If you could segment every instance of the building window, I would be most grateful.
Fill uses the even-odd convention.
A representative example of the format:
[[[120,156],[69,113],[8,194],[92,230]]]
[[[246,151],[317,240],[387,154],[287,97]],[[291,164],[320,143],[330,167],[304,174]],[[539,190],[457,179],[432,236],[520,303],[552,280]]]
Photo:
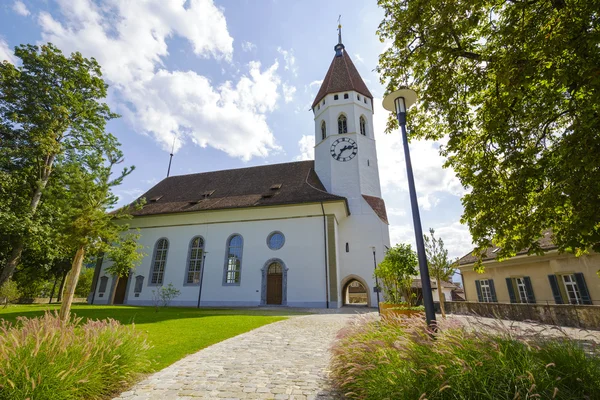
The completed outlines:
[[[322,120],[321,127],[322,140],[325,140],[326,138],[326,122]]]
[[[155,248],[152,265],[152,271],[150,283],[152,285],[162,285],[163,281],[166,263],[169,244],[167,239],[163,238],[157,241]]]
[[[360,118],[360,133],[365,136],[366,136],[366,120],[362,115]]]
[[[367,99],[365,98],[363,98],[364,103],[367,104]]]
[[[507,287],[510,300],[511,303],[536,303],[535,297],[534,295],[530,277],[524,276],[526,277],[519,277],[513,278],[507,277],[506,280]]]
[[[199,284],[200,280],[204,250],[204,239],[198,235],[191,240],[189,249],[188,258],[187,269],[186,284]]]
[[[325,105],[325,99],[323,99],[322,104],[323,105]]]
[[[317,105],[317,110],[320,110],[320,105],[321,104]]]
[[[349,243],[347,241],[346,244],[346,252],[349,252],[350,251],[349,247]]]
[[[344,95],[344,99],[348,99],[349,97],[348,93],[345,93]]]
[[[492,279],[485,279],[481,280],[476,280],[475,282],[477,291],[478,301],[481,302],[497,302],[497,300],[494,283]]]
[[[570,275],[562,275],[564,285],[568,300],[570,304],[583,304],[581,294],[576,281],[574,275],[568,274]]]
[[[346,116],[342,114],[338,118],[338,133],[340,134],[347,133],[347,120]]]
[[[272,250],[278,250],[282,248],[285,242],[285,238],[283,234],[280,232],[275,231],[277,232],[272,232],[267,238],[267,243],[268,247]]]
[[[338,100],[339,98],[340,97],[336,94],[335,96],[334,94],[334,100]]]
[[[361,101],[360,100],[360,95],[357,94],[357,100]]]
[[[236,234],[230,237],[227,244],[227,249],[228,247],[225,269],[225,284],[234,285],[240,284],[243,242],[242,236]]]
[[[526,288],[524,278],[516,278],[515,281],[518,290],[519,299],[521,303],[528,303],[527,289]]]

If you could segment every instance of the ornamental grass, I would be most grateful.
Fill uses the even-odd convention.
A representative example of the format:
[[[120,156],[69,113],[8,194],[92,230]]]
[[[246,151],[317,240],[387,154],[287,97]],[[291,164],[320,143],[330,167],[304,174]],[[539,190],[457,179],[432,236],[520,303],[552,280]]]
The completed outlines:
[[[117,393],[137,379],[140,374],[148,370],[150,363],[148,356],[149,347],[144,336],[135,330],[134,326],[124,326],[112,319],[102,320],[88,320],[83,323],[81,318],[73,318],[67,323],[61,322],[56,313],[47,312],[44,316],[33,318],[19,317],[14,325],[3,320],[0,323],[0,399],[21,400],[25,399],[56,400],[101,399]]]
[[[449,319],[442,323],[437,332],[430,331],[422,318],[388,318],[381,320],[362,316],[340,332],[333,348],[331,375],[334,386],[349,399],[395,400],[459,399],[600,399],[600,352],[596,344],[571,340],[563,331],[542,332],[538,329],[514,329],[498,323],[490,324],[480,321],[473,327]]]

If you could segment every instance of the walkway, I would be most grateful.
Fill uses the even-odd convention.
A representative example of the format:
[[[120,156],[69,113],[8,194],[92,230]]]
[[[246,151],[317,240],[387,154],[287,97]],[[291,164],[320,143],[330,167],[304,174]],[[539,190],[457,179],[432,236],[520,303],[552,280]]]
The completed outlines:
[[[327,390],[326,371],[329,359],[329,349],[337,333],[353,315],[349,314],[319,314],[291,318],[259,328],[208,347],[192,355],[186,357],[134,386],[130,391],[122,393],[119,399],[135,400],[204,399],[270,399],[321,400],[338,398]]]

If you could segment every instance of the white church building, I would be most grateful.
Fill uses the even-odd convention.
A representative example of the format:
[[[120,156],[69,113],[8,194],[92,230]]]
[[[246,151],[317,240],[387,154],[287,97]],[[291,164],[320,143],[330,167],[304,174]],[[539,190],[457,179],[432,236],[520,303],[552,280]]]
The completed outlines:
[[[171,305],[197,307],[267,306],[276,305],[293,307],[336,308],[358,302],[376,308],[377,300],[373,275],[375,264],[381,262],[390,243],[386,209],[381,193],[373,120],[373,97],[340,41],[335,47],[335,55],[312,106],[315,125],[315,160],[167,177],[142,195],[147,202],[142,209],[132,212],[131,229],[138,229],[146,255],[139,266],[126,278],[115,279],[104,271],[111,261],[105,258],[97,263],[90,302],[96,304],[152,305],[153,290],[171,283],[181,292]],[[112,285],[117,285],[114,298],[110,299]]]

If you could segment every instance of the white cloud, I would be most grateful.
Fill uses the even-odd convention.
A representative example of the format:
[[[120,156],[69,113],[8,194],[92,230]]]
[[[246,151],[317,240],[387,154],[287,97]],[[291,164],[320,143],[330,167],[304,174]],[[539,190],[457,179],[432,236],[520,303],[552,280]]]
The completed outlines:
[[[355,52],[355,57],[357,60],[358,61],[362,63],[364,63],[364,59],[362,58],[360,54],[356,53]]]
[[[397,216],[399,217],[406,216],[406,210],[398,208],[391,207],[390,209],[388,206],[387,211],[388,216]]]
[[[149,134],[166,150],[170,150],[173,136],[178,136],[176,150],[189,141],[204,147],[209,146],[222,150],[231,156],[247,160],[255,156],[265,157],[272,150],[278,148],[265,116],[275,109],[279,97],[278,88],[282,84],[277,72],[279,66],[277,62],[263,69],[258,61],[247,64],[247,72],[242,74],[236,82],[228,81],[216,86],[207,78],[192,71],[168,70],[164,68],[162,60],[169,55],[167,39],[177,35],[187,40],[197,56],[231,62],[233,38],[229,34],[224,14],[211,0],[124,2],[117,0],[110,0],[100,6],[91,0],[58,0],[59,8],[64,17],[59,20],[47,13],[41,13],[39,19],[45,41],[53,42],[66,52],[80,51],[87,56],[94,56],[102,66],[104,75],[116,94],[112,96],[118,103],[116,108],[132,125],[136,131]]]
[[[293,96],[296,91],[296,87],[286,84],[288,83],[283,83],[282,88],[283,93],[284,95],[284,99],[285,103],[289,103],[289,102],[293,101]]]
[[[7,42],[1,37],[0,38],[0,62],[5,61],[5,60],[15,65],[16,59],[13,52],[13,51],[9,46]]]
[[[315,139],[314,135],[303,135],[298,143],[300,151],[300,155],[294,159],[298,161],[307,160],[314,160],[314,153]]]
[[[291,73],[295,76],[297,76],[297,73],[298,69],[295,63],[296,62],[294,54],[293,49],[287,50],[285,50],[278,46],[277,51],[283,56],[284,62],[284,68],[285,70],[290,72]]]
[[[256,49],[257,47],[256,45],[251,42],[247,41],[243,41],[241,45],[243,51],[248,52]]]
[[[316,81],[312,81],[309,85],[310,89],[311,88],[314,86],[320,87],[322,85],[323,81],[324,80],[314,80]]]
[[[13,3],[12,9],[18,14],[22,16],[26,16],[30,15],[30,12],[27,7],[22,1],[18,0]]]

